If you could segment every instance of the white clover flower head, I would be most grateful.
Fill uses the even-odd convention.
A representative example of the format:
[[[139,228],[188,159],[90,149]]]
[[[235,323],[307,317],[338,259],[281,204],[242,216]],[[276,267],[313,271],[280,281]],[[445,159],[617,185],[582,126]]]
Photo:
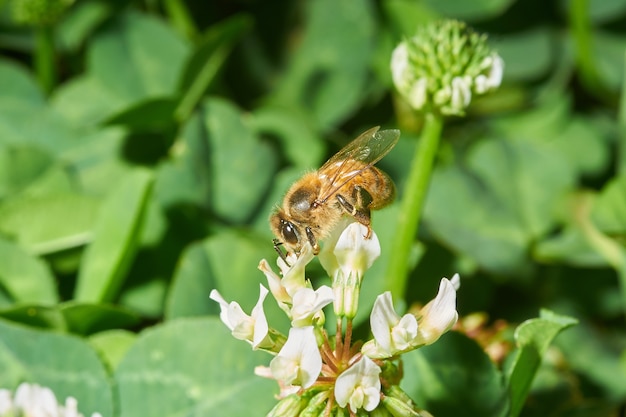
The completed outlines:
[[[322,368],[322,360],[315,335],[313,326],[309,326],[300,328],[294,327],[291,328],[286,342],[276,357],[271,361],[270,366],[271,371],[274,378],[287,385],[292,385],[304,388],[308,388],[317,380]]]
[[[352,318],[356,315],[362,279],[364,273],[380,255],[381,251],[377,234],[358,222],[351,222],[337,234],[336,241],[330,238],[319,255],[320,262],[332,278],[332,285],[334,293],[334,311],[337,316]]]
[[[487,44],[487,37],[471,30],[465,23],[454,20],[442,20],[419,27],[415,35],[403,41],[394,49],[391,59],[391,71],[393,83],[400,94],[415,110],[436,112],[446,115],[464,115],[466,109],[470,104],[473,95],[481,95],[497,88],[502,80],[504,63],[497,53],[493,52]]]
[[[302,288],[296,292],[293,298],[293,306],[290,312],[290,316],[292,320],[291,324],[295,327],[300,327],[309,326],[313,324],[314,317],[318,315],[325,306],[333,302],[334,298],[333,291],[330,287],[324,285],[315,290],[308,288]]]
[[[361,352],[368,357],[377,359],[388,358],[422,346],[432,344],[455,324],[458,318],[458,314],[456,310],[456,291],[460,285],[459,275],[455,274],[451,281],[445,278],[441,279],[438,295],[421,310],[418,318],[409,313],[401,317],[394,311],[391,294],[387,292],[378,296],[375,302],[370,318],[371,327],[374,338],[363,345]]]
[[[368,412],[374,410],[380,402],[381,384],[379,376],[381,372],[381,368],[365,355],[361,359],[339,375],[335,383],[334,394],[338,405],[345,407],[348,403],[352,412],[356,413],[358,409],[362,408]]]
[[[0,389],[0,416],[4,416],[14,409],[13,404],[12,392],[7,389]]]
[[[212,290],[209,297],[220,304],[220,318],[225,325],[230,329],[233,336],[238,339],[248,341],[255,349],[261,346],[268,336],[269,328],[263,308],[263,303],[269,291],[262,285],[260,285],[260,294],[257,302],[250,315],[245,314],[240,305],[236,302],[228,303],[217,290]]]

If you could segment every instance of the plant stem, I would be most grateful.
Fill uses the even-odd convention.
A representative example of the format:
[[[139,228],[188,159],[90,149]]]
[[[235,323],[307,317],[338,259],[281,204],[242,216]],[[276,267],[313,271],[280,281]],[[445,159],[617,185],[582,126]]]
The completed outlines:
[[[403,299],[409,271],[409,259],[411,251],[418,228],[434,161],[437,151],[443,125],[443,117],[429,112],[425,117],[425,122],[419,142],[415,150],[408,179],[406,183],[401,202],[401,209],[399,215],[396,234],[393,244],[386,276],[387,282],[386,286],[391,292],[394,299],[399,300]]]
[[[53,31],[51,27],[47,26],[35,27],[35,42],[34,65],[39,83],[46,95],[50,93],[55,86],[57,78],[56,74],[55,57]]]

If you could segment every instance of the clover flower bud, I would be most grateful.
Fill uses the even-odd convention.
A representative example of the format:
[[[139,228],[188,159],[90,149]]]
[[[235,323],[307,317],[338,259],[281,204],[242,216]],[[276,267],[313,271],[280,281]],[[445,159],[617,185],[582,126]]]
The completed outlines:
[[[274,407],[267,415],[266,417],[298,417],[303,409],[306,405],[306,400],[303,396],[292,394],[280,400]]]
[[[487,45],[487,36],[475,32],[462,22],[454,20],[443,20],[419,27],[415,35],[401,42],[392,53],[391,64],[392,80],[398,92],[415,110],[431,111],[446,115],[464,115],[473,95],[481,95],[499,87],[502,80],[504,63],[500,56]]]

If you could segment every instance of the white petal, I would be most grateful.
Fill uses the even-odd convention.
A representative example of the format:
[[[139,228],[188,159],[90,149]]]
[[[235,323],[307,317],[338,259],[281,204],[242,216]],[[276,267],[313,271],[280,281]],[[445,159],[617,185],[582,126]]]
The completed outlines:
[[[391,330],[400,320],[400,316],[394,311],[391,293],[387,291],[376,298],[370,317],[370,323],[372,332],[377,343],[385,352],[391,353]]]
[[[444,277],[440,284],[439,291],[435,299],[430,302],[422,309],[419,324],[417,341],[421,344],[430,344],[435,342],[440,336],[451,328],[456,322],[458,318],[458,314],[456,310],[456,292],[453,283]]]
[[[367,411],[371,411],[378,406],[380,399],[380,393],[381,385],[379,376],[382,369],[366,356],[363,356],[360,360],[338,376],[336,380],[334,392],[338,406],[345,407],[349,402],[351,411],[356,413],[359,408],[363,408]]]
[[[292,325],[295,327],[301,327],[311,325],[314,315],[320,311],[327,305],[333,302],[334,298],[333,291],[330,287],[323,285],[315,291],[309,288],[302,288],[293,296],[293,307],[290,313],[292,320]]]
[[[308,388],[317,380],[322,368],[322,361],[312,325],[300,328],[291,328],[286,342],[276,357],[271,361],[270,366],[272,373],[276,379],[288,385],[297,385],[303,388]]]
[[[353,222],[344,229],[333,251],[337,259],[337,261],[345,276],[355,275],[362,276],[365,271],[370,268],[373,263],[380,255],[381,251],[379,241],[375,232],[372,231],[370,238],[365,238],[368,232],[368,228],[357,222]]]
[[[306,287],[305,268],[308,263],[313,259],[314,255],[310,244],[306,243],[303,247],[296,261],[287,269],[283,271],[282,285],[291,298],[300,289]]]
[[[405,89],[407,76],[407,71],[409,68],[409,58],[407,46],[405,42],[402,42],[396,47],[392,53],[391,62],[391,69],[392,79],[396,87],[400,91]]]
[[[223,323],[232,331],[234,326],[230,322],[228,318],[228,312],[229,304],[221,295],[217,290],[213,289],[210,293],[210,297],[209,298],[217,302],[220,306],[220,318]]]
[[[421,109],[426,103],[427,99],[427,86],[428,86],[426,78],[421,78],[415,81],[405,96],[412,107],[417,110]]]
[[[13,407],[12,392],[6,389],[0,389],[0,415],[4,415],[9,413],[9,411],[13,410]]]
[[[271,268],[266,260],[262,259],[257,268],[263,272],[267,279],[268,285],[271,292],[274,297],[280,308],[287,312],[289,311],[288,305],[291,304],[292,300],[282,283],[281,277],[276,274]]]
[[[269,327],[263,308],[263,303],[269,291],[262,285],[260,285],[260,293],[259,298],[257,302],[251,313],[251,317],[254,321],[254,329],[252,342],[253,348],[257,348],[261,342],[265,339],[269,331]]]

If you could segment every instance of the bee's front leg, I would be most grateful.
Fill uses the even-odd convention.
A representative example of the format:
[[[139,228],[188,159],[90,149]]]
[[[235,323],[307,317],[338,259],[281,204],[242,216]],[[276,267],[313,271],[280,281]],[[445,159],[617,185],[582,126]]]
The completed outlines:
[[[362,187],[358,186],[354,186],[352,196],[355,204],[350,203],[343,195],[337,194],[337,199],[344,210],[353,217],[360,223],[366,226],[368,229],[367,233],[364,238],[369,239],[372,233],[371,228],[371,213],[369,206],[372,201],[372,198],[369,192]]]

